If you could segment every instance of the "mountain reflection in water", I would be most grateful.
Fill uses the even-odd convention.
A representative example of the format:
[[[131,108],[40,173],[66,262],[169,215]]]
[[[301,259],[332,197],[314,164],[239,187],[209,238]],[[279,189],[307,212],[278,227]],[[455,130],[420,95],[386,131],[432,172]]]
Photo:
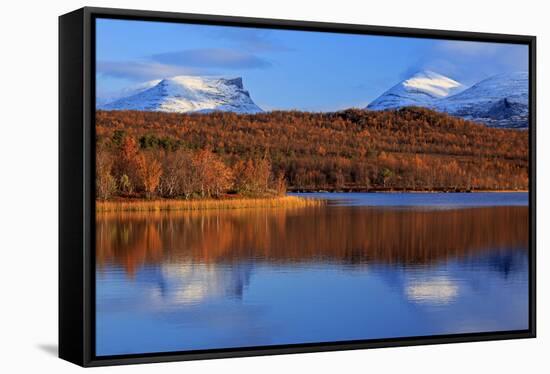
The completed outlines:
[[[522,329],[527,328],[528,232],[528,208],[524,206],[472,207],[460,209],[438,209],[341,206],[325,206],[312,208],[250,209],[218,211],[98,213],[96,218],[97,308],[97,354],[102,355],[347,340]]]

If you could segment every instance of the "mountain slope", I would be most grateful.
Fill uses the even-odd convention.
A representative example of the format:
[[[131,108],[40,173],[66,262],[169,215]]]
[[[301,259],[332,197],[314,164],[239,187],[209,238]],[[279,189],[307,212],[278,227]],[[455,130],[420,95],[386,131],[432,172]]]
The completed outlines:
[[[137,94],[157,85],[157,84],[161,82],[161,78],[156,80],[148,81],[144,82],[124,88],[120,90],[106,93],[96,96],[96,100],[98,108],[115,101],[120,99],[129,97]]]
[[[462,91],[465,87],[460,83],[442,75],[431,71],[420,71],[409,78],[397,84],[384,93],[368,105],[367,108],[373,110],[381,110],[398,108],[406,106],[429,106],[435,101],[448,96]]]
[[[486,79],[460,93],[439,101],[435,104],[434,109],[467,119],[497,127],[518,128],[528,128],[529,111],[528,104],[528,72],[517,72],[497,75]]]
[[[255,160],[267,150],[273,171],[285,177],[289,190],[333,190],[408,189],[431,190],[528,189],[529,132],[492,128],[427,109],[410,107],[392,111],[348,110],[330,113],[323,112],[274,111],[248,116],[241,116],[226,112],[203,114],[198,118],[194,114],[140,112],[98,111],[96,115],[97,136],[96,144],[114,150],[113,142],[118,136],[117,130],[124,128],[138,143],[147,144],[146,139],[157,139],[146,146],[148,151],[169,152],[180,146],[184,152],[209,148],[230,165],[235,165],[234,160]],[[241,168],[236,168],[234,173],[240,173]]]
[[[192,76],[178,76],[164,79],[151,87],[135,94],[104,105],[100,105],[98,109],[109,110],[130,110],[176,112],[180,113],[187,112],[230,111],[238,113],[257,113],[263,111],[252,100],[248,92],[243,87],[242,78],[229,79]]]

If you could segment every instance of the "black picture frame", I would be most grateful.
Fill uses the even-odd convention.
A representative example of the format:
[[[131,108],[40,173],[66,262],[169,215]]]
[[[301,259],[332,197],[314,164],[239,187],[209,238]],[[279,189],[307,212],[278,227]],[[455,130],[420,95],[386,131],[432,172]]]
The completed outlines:
[[[536,37],[530,36],[373,26],[208,15],[86,7],[59,17],[59,357],[81,366],[96,366],[266,355],[403,346],[525,338],[534,338],[536,334]],[[94,302],[95,298],[95,227],[95,193],[94,189],[95,161],[94,121],[95,109],[95,18],[140,20],[279,29],[322,31],[345,33],[501,43],[522,44],[529,47],[529,192],[529,326],[527,330],[486,333],[476,333],[324,343],[304,344],[143,354],[97,357],[94,352],[95,342],[94,332],[95,322]]]

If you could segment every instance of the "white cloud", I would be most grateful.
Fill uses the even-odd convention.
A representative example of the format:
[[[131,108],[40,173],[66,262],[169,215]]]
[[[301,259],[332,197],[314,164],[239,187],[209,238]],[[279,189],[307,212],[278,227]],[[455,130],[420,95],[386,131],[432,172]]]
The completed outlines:
[[[205,72],[200,69],[181,66],[171,65],[156,62],[142,61],[99,61],[97,65],[97,74],[104,75],[110,77],[127,79],[137,81],[145,81],[164,78],[179,75],[194,75],[205,74]]]

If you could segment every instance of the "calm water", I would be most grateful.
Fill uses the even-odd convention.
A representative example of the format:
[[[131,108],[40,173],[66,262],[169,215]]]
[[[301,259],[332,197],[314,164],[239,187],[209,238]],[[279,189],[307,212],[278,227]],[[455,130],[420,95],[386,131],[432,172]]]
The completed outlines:
[[[97,214],[96,326],[97,355],[107,355],[349,340],[524,329],[528,328],[528,219],[527,194],[346,194],[304,194],[305,197],[331,199],[329,206],[314,208],[251,209],[195,212]]]

